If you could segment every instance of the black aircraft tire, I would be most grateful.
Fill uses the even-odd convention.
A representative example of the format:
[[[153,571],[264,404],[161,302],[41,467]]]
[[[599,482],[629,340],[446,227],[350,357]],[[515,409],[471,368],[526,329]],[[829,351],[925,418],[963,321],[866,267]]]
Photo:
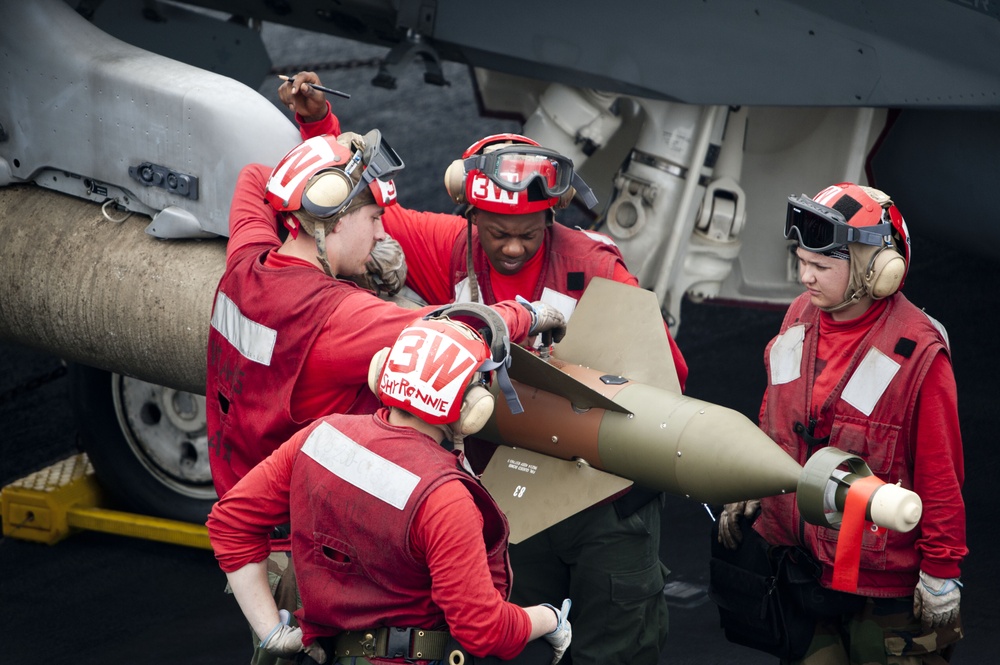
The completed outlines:
[[[88,455],[102,488],[121,505],[115,507],[142,514],[202,524],[216,499],[209,472],[203,425],[197,429],[204,416],[203,398],[142,382],[88,366],[70,363],[68,369],[70,384],[70,399],[80,438],[80,447]],[[172,414],[166,414],[163,405],[165,400],[174,405]],[[190,415],[191,425],[178,417],[178,413]],[[186,405],[181,409],[176,408],[177,404]]]

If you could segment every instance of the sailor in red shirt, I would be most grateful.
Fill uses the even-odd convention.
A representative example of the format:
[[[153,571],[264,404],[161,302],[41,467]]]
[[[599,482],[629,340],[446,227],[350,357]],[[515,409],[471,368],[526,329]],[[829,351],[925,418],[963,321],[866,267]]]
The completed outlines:
[[[407,267],[406,284],[428,303],[471,301],[489,304],[516,297],[545,302],[558,308],[568,320],[591,278],[602,277],[638,287],[611,237],[555,223],[555,210],[566,207],[576,193],[591,207],[597,202],[568,159],[519,134],[489,136],[471,145],[447,170],[444,183],[455,202],[469,204],[465,216],[413,211],[398,205],[385,211],[384,226],[405,252]],[[511,548],[511,556],[517,579],[512,596],[519,603],[533,603],[556,594],[574,597],[574,621],[579,631],[570,653],[575,664],[656,665],[668,631],[667,604],[662,592],[667,571],[659,559],[662,495],[637,487],[618,500],[588,509]],[[302,72],[279,88],[279,97],[296,115],[303,137],[339,132],[339,124],[324,96],[308,84],[321,82],[314,72]],[[686,384],[687,364],[664,324],[680,386]],[[491,450],[472,444],[466,450],[476,469],[484,468]]]
[[[491,415],[494,397],[484,385],[491,369],[501,365],[510,349],[503,320],[485,306],[469,306],[451,314],[446,310],[412,321],[393,343],[372,357],[367,384],[386,406],[372,415],[330,415],[304,428],[249,473],[215,505],[207,523],[213,548],[243,611],[270,655],[289,659],[303,649],[317,662],[357,655],[360,662],[389,663],[442,661],[457,662],[457,651],[470,660],[490,656],[518,663],[546,665],[557,663],[571,640],[568,598],[558,609],[548,604],[523,608],[507,602],[512,578],[507,556],[507,521],[493,500],[469,470],[460,452],[449,452],[439,444],[477,432]],[[303,605],[296,613],[300,628],[292,627],[271,598],[265,566],[271,528],[291,522],[292,549]]]
[[[488,304],[521,296],[532,301],[541,299],[559,308],[568,320],[591,277],[599,276],[637,287],[639,282],[628,270],[617,247],[609,236],[555,224],[555,209],[566,207],[577,193],[590,207],[597,203],[586,184],[573,171],[571,161],[525,137],[513,133],[486,137],[472,145],[446,172],[445,179],[449,194],[456,202],[469,204],[466,216],[416,211],[398,205],[386,210],[383,221],[386,232],[399,243],[405,254],[407,267],[406,284],[428,304],[479,300]],[[321,83],[317,74],[303,71],[279,87],[279,98],[295,113],[303,139],[325,134],[340,135],[340,123],[323,94],[307,84]],[[507,163],[513,165],[505,177],[492,180],[478,167],[466,174],[465,163],[512,144],[539,151],[532,160],[531,155],[514,153]],[[681,389],[685,385],[688,369],[682,354],[665,326]],[[554,188],[566,188],[560,195],[548,195],[536,189],[545,179],[531,177],[542,172],[532,168],[544,169]],[[468,263],[471,259],[476,280],[468,280]],[[503,188],[522,185],[528,189],[516,192]],[[555,161],[536,159],[541,154]]]
[[[356,135],[338,142],[334,137],[318,137],[293,148],[273,169],[256,164],[246,166],[239,176],[230,212],[230,231],[225,270],[218,288],[209,331],[206,404],[211,469],[216,490],[220,496],[292,434],[316,418],[332,413],[373,413],[379,403],[366,387],[368,361],[375,352],[390,344],[414,315],[414,311],[385,301],[344,278],[364,273],[375,244],[385,238],[381,220],[383,209],[396,201],[391,177],[403,164],[375,129],[364,137]],[[561,315],[548,305],[524,306],[510,300],[493,306],[517,341],[561,323]],[[287,540],[276,539],[272,572],[283,579],[275,588],[287,609],[295,609],[294,577],[286,554]],[[280,223],[289,230],[283,243],[277,232]]]
[[[918,663],[932,654],[937,662],[945,662],[962,633],[959,612],[961,594],[960,565],[966,555],[964,501],[961,493],[964,469],[956,390],[947,336],[942,325],[913,305],[900,291],[910,260],[909,234],[900,212],[885,193],[873,188],[840,182],[812,197],[790,196],[784,237],[795,240],[800,279],[807,290],[791,304],[778,334],[765,350],[769,381],[760,412],[760,427],[802,465],[818,449],[830,445],[864,458],[874,474],[887,483],[898,483],[920,495],[924,510],[918,527],[904,534],[872,526],[863,533],[857,590],[851,597],[857,610],[837,617],[819,616],[814,638],[801,663],[851,662]],[[804,547],[819,563],[819,584],[831,588],[839,531],[804,522],[791,495],[761,499],[761,514],[753,526],[771,545]],[[741,540],[738,519],[755,514],[756,501],[727,504],[720,519],[719,541],[732,548]]]

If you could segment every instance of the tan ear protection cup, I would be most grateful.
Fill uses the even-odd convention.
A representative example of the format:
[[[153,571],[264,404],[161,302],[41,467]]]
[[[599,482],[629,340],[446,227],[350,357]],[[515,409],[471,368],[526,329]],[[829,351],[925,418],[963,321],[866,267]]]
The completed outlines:
[[[466,176],[463,159],[459,159],[453,161],[446,170],[444,177],[444,184],[449,195],[455,203],[459,204],[466,203],[465,192],[465,180]]]
[[[384,347],[371,358],[368,374],[368,388],[381,400],[381,396],[378,390],[378,383],[381,372],[390,351],[390,347]]]
[[[327,169],[318,173],[311,178],[303,193],[303,197],[307,197],[314,205],[325,207],[335,207],[341,205],[347,198],[352,190],[354,185],[349,176],[339,169]]]
[[[872,257],[865,275],[865,283],[868,291],[874,299],[883,299],[893,294],[898,290],[906,272],[905,259],[894,249],[890,247],[883,247]]]
[[[462,435],[471,435],[481,430],[486,424],[493,412],[495,399],[492,393],[482,385],[477,383],[466,390],[463,401],[458,422],[454,425],[454,430]]]

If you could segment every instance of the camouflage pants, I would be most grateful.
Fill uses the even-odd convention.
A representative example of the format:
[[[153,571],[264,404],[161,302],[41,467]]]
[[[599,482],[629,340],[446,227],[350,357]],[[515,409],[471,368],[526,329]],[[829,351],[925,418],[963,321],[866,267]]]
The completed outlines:
[[[301,607],[301,601],[290,556],[287,552],[272,552],[267,560],[267,573],[272,595],[276,602],[278,609],[285,609],[292,613]],[[251,632],[253,651],[249,665],[291,665],[296,661],[276,657],[258,647],[261,638],[255,634],[251,627]],[[293,626],[297,625],[294,615],[289,623]],[[233,593],[227,584],[226,593]]]
[[[806,655],[799,661],[782,661],[782,665],[947,665],[956,644],[963,636],[960,619],[950,626],[924,631],[912,613],[912,598],[869,599],[859,612],[840,619],[820,619]]]

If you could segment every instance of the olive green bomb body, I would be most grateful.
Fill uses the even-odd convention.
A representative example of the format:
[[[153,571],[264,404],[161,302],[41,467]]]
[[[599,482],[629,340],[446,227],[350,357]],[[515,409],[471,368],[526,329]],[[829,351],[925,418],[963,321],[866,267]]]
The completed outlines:
[[[501,399],[490,422],[479,436],[495,443],[527,449],[564,460],[582,460],[592,467],[632,480],[638,485],[708,503],[722,503],[795,491],[802,468],[745,416],[731,409],[615,375],[556,361],[561,370],[615,405],[611,408],[582,404],[516,380],[514,384],[525,412],[513,415]],[[546,363],[533,355],[517,352],[513,363]]]
[[[545,360],[519,347],[513,347],[510,375],[524,412],[514,414],[500,397],[489,421],[477,437],[499,445],[481,478],[508,518],[514,544],[598,502],[620,494],[633,483],[701,502],[719,504],[795,492],[803,514],[826,524],[825,512],[842,509],[850,479],[870,475],[862,459],[850,458],[851,474],[834,473],[850,460],[830,455],[802,467],[744,415],[726,407],[685,396],[680,391],[668,341],[655,296],[647,291],[595,277],[572,314],[565,337]],[[889,485],[878,490],[866,511],[868,519],[888,528],[907,531],[920,519],[920,499],[907,489]]]

